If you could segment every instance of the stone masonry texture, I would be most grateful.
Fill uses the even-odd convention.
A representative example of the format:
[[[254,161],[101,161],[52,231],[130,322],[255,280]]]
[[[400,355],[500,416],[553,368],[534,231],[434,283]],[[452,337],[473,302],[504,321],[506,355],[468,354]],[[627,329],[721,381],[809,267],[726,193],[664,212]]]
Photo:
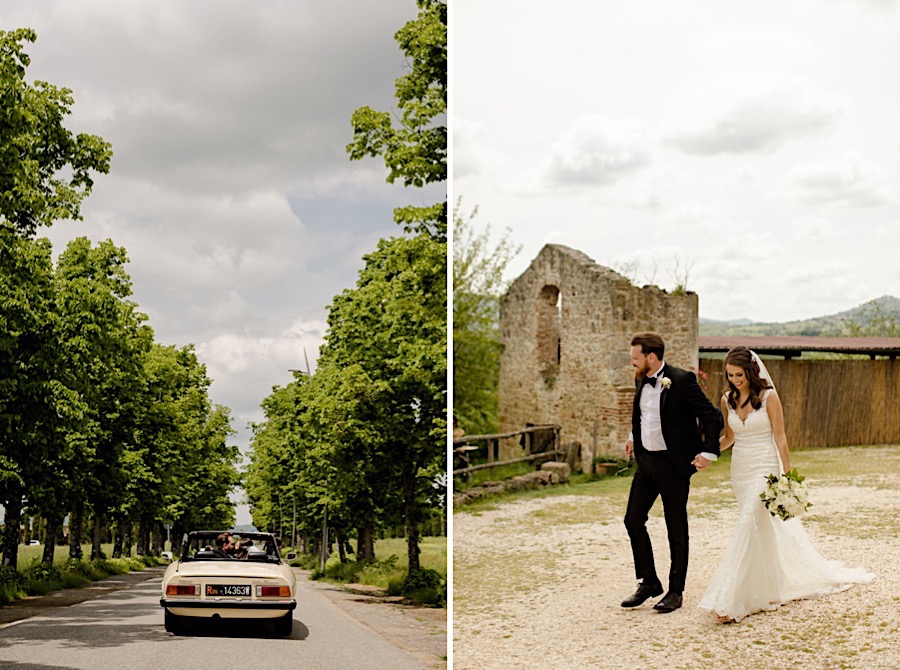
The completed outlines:
[[[699,363],[699,341],[698,298],[695,293],[670,294],[656,286],[635,287],[626,277],[598,264],[581,252],[559,245],[546,245],[524,273],[513,282],[501,302],[500,335],[503,348],[500,361],[499,392],[501,432],[517,430],[528,424],[560,424],[562,441],[578,441],[582,446],[582,469],[589,470],[593,456],[622,457],[629,430],[635,378],[629,356],[631,336],[638,331],[657,331],[666,341],[665,361],[678,367],[697,370]],[[522,449],[515,440],[502,445],[501,458],[520,456]]]

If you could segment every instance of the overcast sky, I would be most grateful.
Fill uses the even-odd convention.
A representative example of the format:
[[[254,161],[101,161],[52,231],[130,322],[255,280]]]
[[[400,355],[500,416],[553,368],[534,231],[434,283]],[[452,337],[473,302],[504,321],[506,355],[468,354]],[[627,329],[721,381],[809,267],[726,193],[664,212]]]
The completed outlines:
[[[671,289],[677,276],[689,267],[688,288],[698,293],[702,318],[784,321],[835,313],[886,294],[900,296],[900,8],[898,0],[720,2],[711,0],[683,3],[561,0],[530,12],[511,0],[454,0],[452,4],[453,197],[463,196],[463,211],[480,208],[476,220],[498,232],[508,226],[524,249],[509,268],[508,278],[520,275],[546,242],[568,245],[643,282]]]
[[[402,204],[423,204],[436,199],[385,184],[386,173],[380,158],[351,163],[344,149],[351,138],[350,115],[363,104],[383,110],[393,109],[394,80],[406,72],[404,58],[392,35],[417,13],[415,0],[302,0],[153,0],[3,0],[0,28],[34,27],[39,41],[26,49],[33,59],[26,76],[73,89],[75,104],[66,125],[71,131],[98,134],[113,144],[111,174],[99,178],[83,210],[84,222],[60,222],[47,232],[58,254],[70,238],[84,235],[96,241],[109,238],[128,250],[135,299],[163,344],[194,344],[213,381],[211,397],[232,409],[237,443],[245,450],[249,439],[246,422],[261,420],[260,402],[274,387],[291,381],[290,368],[304,368],[304,347],[313,365],[326,328],[327,306],[335,294],[355,284],[364,253],[374,250],[379,238],[403,232],[392,221],[393,208]],[[250,521],[243,507],[238,522]]]

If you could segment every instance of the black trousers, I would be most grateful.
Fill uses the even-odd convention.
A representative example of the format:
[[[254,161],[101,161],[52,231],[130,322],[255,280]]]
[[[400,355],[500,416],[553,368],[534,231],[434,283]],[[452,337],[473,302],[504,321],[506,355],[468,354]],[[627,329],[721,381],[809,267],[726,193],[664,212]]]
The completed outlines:
[[[624,522],[631,541],[636,577],[648,584],[659,581],[656,571],[651,541],[646,528],[649,512],[658,497],[662,498],[671,559],[668,591],[684,592],[688,562],[689,542],[687,507],[690,485],[690,477],[678,472],[666,452],[645,452],[639,455],[637,469],[633,478]]]

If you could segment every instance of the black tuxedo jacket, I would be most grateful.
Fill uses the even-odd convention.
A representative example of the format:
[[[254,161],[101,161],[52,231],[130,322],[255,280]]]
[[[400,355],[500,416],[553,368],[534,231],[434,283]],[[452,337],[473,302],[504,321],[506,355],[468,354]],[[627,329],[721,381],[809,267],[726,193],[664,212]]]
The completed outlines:
[[[719,455],[719,437],[724,425],[721,411],[710,402],[701,389],[694,373],[666,364],[662,376],[671,379],[670,387],[662,389],[660,397],[660,413],[663,437],[667,447],[667,452],[677,470],[688,477],[697,471],[691,463],[697,454],[704,452]],[[648,454],[641,443],[640,408],[639,404],[641,385],[636,379],[636,391],[633,404],[632,427],[635,453],[639,463],[642,455]]]

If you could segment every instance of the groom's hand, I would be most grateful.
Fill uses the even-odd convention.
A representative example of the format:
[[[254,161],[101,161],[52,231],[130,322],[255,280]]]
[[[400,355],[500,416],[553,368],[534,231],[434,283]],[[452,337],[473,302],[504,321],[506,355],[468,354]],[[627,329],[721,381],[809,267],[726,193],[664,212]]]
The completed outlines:
[[[634,448],[634,444],[633,440],[627,440],[624,447],[625,449],[625,454],[630,457],[633,455]]]
[[[692,462],[692,466],[693,464],[697,470],[704,470],[713,462],[700,455],[697,455]]]

